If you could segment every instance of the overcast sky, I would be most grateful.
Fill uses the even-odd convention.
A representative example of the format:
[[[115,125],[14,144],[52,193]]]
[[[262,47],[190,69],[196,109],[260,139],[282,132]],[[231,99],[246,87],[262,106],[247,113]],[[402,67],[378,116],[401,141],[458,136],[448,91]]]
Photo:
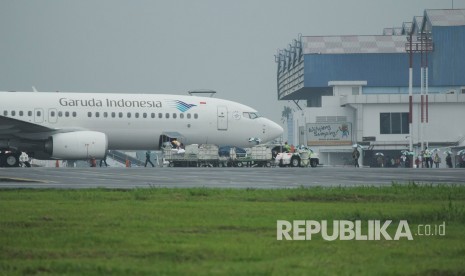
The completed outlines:
[[[284,48],[300,33],[304,35],[355,35],[382,34],[384,27],[401,27],[403,21],[410,21],[416,15],[422,15],[425,8],[452,8],[452,0],[347,0],[343,1],[321,0],[214,0],[118,1],[112,0],[34,1],[0,0],[0,91],[31,91],[33,85],[40,91],[106,92],[186,94],[189,89],[212,89],[218,92],[216,97],[232,100],[254,107],[263,115],[279,122],[283,105],[292,105],[277,100],[275,54],[278,48]],[[454,0],[454,8],[465,8],[465,0]]]

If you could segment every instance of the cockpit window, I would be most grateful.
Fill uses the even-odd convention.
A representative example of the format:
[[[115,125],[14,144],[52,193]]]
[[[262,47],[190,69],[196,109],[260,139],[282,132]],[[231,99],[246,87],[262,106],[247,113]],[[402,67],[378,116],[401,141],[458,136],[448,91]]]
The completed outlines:
[[[243,112],[243,117],[253,119],[259,118],[261,116],[257,113],[253,112]]]

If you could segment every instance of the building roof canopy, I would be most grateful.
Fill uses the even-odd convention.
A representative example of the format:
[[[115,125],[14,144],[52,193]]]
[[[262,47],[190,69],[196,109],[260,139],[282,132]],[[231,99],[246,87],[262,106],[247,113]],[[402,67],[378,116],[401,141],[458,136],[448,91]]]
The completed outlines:
[[[303,52],[305,54],[343,54],[366,53],[405,53],[405,44],[407,40],[406,36],[367,35],[362,36],[353,36],[302,36]]]
[[[433,26],[460,26],[465,25],[465,9],[448,9],[434,10],[430,9],[425,11],[425,19]]]

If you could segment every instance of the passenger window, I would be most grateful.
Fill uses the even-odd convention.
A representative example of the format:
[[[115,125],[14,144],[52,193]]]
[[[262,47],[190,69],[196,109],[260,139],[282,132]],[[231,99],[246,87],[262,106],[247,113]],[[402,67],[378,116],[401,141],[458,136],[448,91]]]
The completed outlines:
[[[159,117],[160,119],[163,118],[163,117],[162,113],[159,113],[158,115],[158,119]]]
[[[156,116],[156,114],[155,113],[151,113],[151,118],[155,118]]]
[[[194,119],[198,119],[198,114],[196,112],[194,115]]]
[[[24,115],[23,111],[19,111],[19,116],[23,116]]]
[[[139,113],[135,113],[135,118],[139,118]]]
[[[73,112],[72,115],[73,117],[77,117],[77,113],[75,112]]]
[[[69,117],[69,112],[67,110],[65,113],[65,117]]]
[[[8,116],[8,111],[6,109],[3,114],[5,115],[3,116]]]
[[[182,119],[184,118],[184,114],[182,112],[180,115],[181,120]]]
[[[32,111],[28,111],[28,116],[32,116]],[[5,112],[6,112],[6,111],[5,110]]]
[[[187,115],[188,120],[189,119],[191,118],[191,114],[189,112]]]
[[[95,114],[95,118],[96,116],[97,118],[100,116],[99,112],[96,112]]]
[[[119,118],[122,118],[123,117],[123,113],[121,112],[119,112],[118,116],[119,114]]]
[[[59,111],[58,114],[59,117],[62,117],[63,115],[62,111]]]
[[[131,113],[129,111],[127,114],[127,118],[131,118]]]
[[[177,114],[175,113],[173,113],[173,119],[176,119],[177,118]]]
[[[166,113],[165,116],[166,119],[169,119],[170,115],[169,113]]]
[[[38,117],[42,115],[41,112],[42,111],[37,111],[36,114]]]
[[[112,118],[115,118],[116,116],[115,112],[112,112],[111,115]]]
[[[89,118],[92,117],[92,113],[90,112],[88,112],[88,116]]]
[[[106,112],[104,112],[103,115],[104,118],[107,118],[108,117],[108,113]]]
[[[143,118],[147,118],[147,113],[143,113]],[[153,114],[153,113],[152,112],[152,114]]]
[[[51,117],[55,117],[55,111],[51,111],[50,114]]]
[[[11,115],[14,116],[16,116],[16,112],[15,111],[11,111]]]

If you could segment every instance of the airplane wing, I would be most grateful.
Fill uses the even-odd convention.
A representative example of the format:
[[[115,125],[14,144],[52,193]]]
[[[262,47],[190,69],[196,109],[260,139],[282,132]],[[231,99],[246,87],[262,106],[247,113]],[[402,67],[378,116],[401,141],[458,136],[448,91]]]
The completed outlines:
[[[33,123],[6,117],[0,115],[0,139],[6,139],[23,138],[36,140],[45,139],[50,135],[55,133],[76,131],[81,129],[72,128],[68,129],[63,129],[51,128],[43,126]]]

